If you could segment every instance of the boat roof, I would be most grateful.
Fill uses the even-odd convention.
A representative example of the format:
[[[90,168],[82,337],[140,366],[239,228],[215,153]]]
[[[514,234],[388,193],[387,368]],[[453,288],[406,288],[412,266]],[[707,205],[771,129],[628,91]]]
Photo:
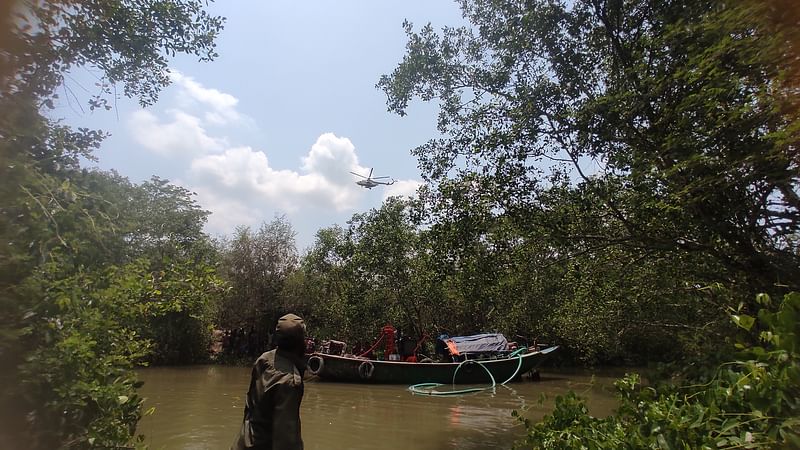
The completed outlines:
[[[468,353],[478,353],[508,351],[508,342],[504,335],[497,333],[484,333],[475,335],[451,337],[445,341],[452,355],[456,355]]]

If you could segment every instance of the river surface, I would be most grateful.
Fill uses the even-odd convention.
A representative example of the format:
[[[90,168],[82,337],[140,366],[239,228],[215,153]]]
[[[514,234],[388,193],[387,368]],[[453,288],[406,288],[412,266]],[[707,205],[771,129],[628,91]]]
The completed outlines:
[[[301,410],[302,432],[306,450],[370,449],[402,450],[477,449],[510,449],[515,441],[524,436],[524,426],[511,415],[513,410],[534,421],[551,411],[555,396],[574,390],[587,398],[590,414],[605,417],[616,407],[612,383],[622,373],[597,374],[587,371],[555,371],[543,368],[540,382],[520,381],[481,392],[461,396],[435,397],[414,395],[401,385],[378,386],[307,381]],[[151,449],[183,450],[228,449],[239,429],[250,372],[250,368],[224,366],[149,367],[138,372],[145,383],[140,392],[145,399],[145,409],[155,406],[155,412],[140,421],[138,432],[144,434]]]

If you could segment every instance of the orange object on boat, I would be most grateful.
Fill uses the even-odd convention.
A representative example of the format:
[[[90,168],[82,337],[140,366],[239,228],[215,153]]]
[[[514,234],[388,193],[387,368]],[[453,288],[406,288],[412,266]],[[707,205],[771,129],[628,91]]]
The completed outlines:
[[[395,328],[390,324],[386,324],[382,329],[383,334],[387,337],[386,345],[385,356],[387,360],[389,356],[395,353],[394,349],[395,345]]]
[[[455,356],[459,355],[459,352],[456,343],[449,339],[445,342],[450,352],[450,354]]]

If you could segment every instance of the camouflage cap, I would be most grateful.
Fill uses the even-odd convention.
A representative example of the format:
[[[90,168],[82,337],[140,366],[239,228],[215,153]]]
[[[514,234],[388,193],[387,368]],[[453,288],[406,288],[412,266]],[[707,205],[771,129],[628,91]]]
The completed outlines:
[[[279,318],[275,329],[275,333],[287,339],[295,340],[293,339],[301,340],[305,338],[306,327],[303,319],[297,315],[289,313]]]

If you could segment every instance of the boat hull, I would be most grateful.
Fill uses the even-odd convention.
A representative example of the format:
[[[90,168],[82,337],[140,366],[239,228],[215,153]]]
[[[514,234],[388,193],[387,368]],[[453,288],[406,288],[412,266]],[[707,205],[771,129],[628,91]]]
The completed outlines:
[[[526,373],[537,368],[557,346],[508,358],[487,360],[472,360],[467,363],[422,363],[391,361],[378,361],[316,353],[309,357],[309,368],[311,373],[323,380],[330,381],[376,384],[414,384],[425,383],[488,384],[492,382],[489,372],[496,383],[502,383],[513,376],[517,379]]]

